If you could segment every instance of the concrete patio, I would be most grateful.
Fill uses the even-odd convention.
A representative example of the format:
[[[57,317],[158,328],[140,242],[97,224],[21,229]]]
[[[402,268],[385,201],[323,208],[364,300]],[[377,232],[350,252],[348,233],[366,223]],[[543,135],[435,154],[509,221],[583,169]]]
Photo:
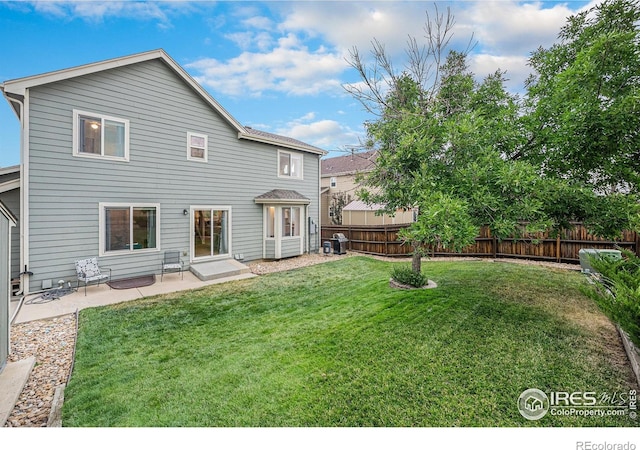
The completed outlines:
[[[28,295],[21,301],[15,298],[10,305],[10,316],[15,324],[67,315],[86,308],[119,303],[161,294],[192,290],[215,284],[255,277],[246,266],[234,261],[229,267],[219,264],[209,269],[204,276],[209,280],[202,280],[188,270],[183,273],[184,277],[177,273],[165,274],[162,281],[156,275],[156,282],[149,286],[126,289],[111,289],[105,284],[88,286],[86,297],[83,286],[77,291],[53,300],[44,301],[38,298],[38,294]],[[26,359],[8,364],[0,374],[0,427],[2,427],[9,416],[35,364],[35,358]]]
[[[37,294],[26,296],[21,305],[19,301],[11,301],[10,317],[15,317],[13,323],[20,323],[60,316],[75,312],[84,308],[114,304],[156,295],[200,288],[205,286],[254,277],[247,267],[243,273],[238,273],[237,261],[235,265],[228,275],[220,272],[216,278],[206,280],[202,280],[189,271],[185,271],[183,279],[179,273],[164,274],[163,281],[160,281],[160,276],[156,276],[156,282],[152,285],[143,287],[127,289],[111,289],[105,284],[88,286],[86,297],[83,286],[78,291],[47,302],[39,300]]]

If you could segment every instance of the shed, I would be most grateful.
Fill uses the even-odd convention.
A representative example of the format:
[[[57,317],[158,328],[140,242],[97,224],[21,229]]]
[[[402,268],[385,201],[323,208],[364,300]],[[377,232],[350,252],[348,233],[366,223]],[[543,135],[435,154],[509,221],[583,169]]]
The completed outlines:
[[[18,165],[14,166],[0,168],[0,200],[11,213],[16,220],[16,228],[12,234],[11,245],[11,273],[12,281],[16,290],[18,289],[20,276],[20,234],[19,230],[20,226],[20,179],[21,167]]]
[[[401,209],[397,210],[395,216],[390,216],[386,214],[380,215],[375,214],[379,211],[383,209],[383,205],[377,204],[368,204],[360,200],[356,200],[351,202],[343,208],[342,215],[342,225],[379,225],[402,224],[415,222],[413,209],[405,211]]]

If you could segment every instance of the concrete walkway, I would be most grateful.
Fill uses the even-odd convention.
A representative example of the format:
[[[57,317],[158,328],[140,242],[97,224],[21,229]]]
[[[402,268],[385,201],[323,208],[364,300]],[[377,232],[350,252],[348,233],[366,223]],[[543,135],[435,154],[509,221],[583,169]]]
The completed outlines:
[[[30,357],[19,361],[7,363],[6,367],[0,373],[0,427],[3,427],[14,408],[33,368],[36,361],[34,357]]]

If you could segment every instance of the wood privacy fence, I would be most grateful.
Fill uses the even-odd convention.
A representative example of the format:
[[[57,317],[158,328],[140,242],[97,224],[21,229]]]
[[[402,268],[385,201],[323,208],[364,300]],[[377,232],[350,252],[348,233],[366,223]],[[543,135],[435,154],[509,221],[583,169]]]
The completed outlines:
[[[563,231],[556,237],[550,237],[549,233],[527,234],[520,238],[496,239],[487,227],[483,227],[474,244],[457,253],[440,248],[435,250],[430,256],[470,256],[490,258],[518,258],[573,263],[579,262],[579,250],[585,248],[610,249],[616,247],[628,249],[640,256],[640,234],[630,231],[625,231],[620,239],[615,241],[604,240],[589,234],[583,224],[575,223],[572,229]],[[347,249],[356,252],[381,256],[402,257],[410,256],[412,248],[398,240],[398,232],[410,224],[382,225],[321,226],[321,242],[330,241],[335,233],[343,233],[348,240]]]

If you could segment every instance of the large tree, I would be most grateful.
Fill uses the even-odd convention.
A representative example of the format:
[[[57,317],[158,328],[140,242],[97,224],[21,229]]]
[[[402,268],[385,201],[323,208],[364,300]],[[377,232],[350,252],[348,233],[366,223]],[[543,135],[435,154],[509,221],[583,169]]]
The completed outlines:
[[[534,72],[527,82],[529,142],[512,156],[526,158],[542,167],[545,173],[583,182],[603,194],[615,192],[640,192],[640,34],[638,26],[640,22],[640,3],[636,0],[608,0],[590,9],[570,17],[559,33],[559,41],[548,49],[540,48],[531,55],[530,64]]]
[[[535,168],[526,162],[510,160],[504,156],[522,139],[517,98],[505,91],[503,72],[497,71],[478,84],[468,66],[466,52],[450,51],[442,57],[454,22],[450,14],[443,14],[426,23],[426,45],[420,47],[415,39],[409,39],[408,51],[410,64],[401,72],[396,72],[382,45],[374,41],[373,60],[368,66],[357,49],[352,52],[351,63],[358,71],[364,83],[349,89],[377,118],[366,125],[370,145],[379,151],[374,168],[364,180],[365,188],[358,193],[367,202],[384,204],[388,214],[399,208],[418,208],[417,221],[401,235],[414,249],[413,270],[420,271],[420,258],[430,249],[441,247],[459,250],[473,242],[481,226],[488,224],[496,235],[505,237],[519,231],[519,221],[526,220],[538,230],[550,223],[544,212],[541,181]]]
[[[507,92],[503,73],[499,70],[477,83],[467,64],[467,51],[449,51],[444,55],[454,22],[449,12],[427,20],[424,47],[411,37],[408,46],[409,64],[401,71],[397,71],[383,45],[375,40],[369,63],[355,48],[352,52],[350,62],[362,79],[362,83],[346,87],[376,117],[366,124],[369,146],[378,149],[378,157],[373,170],[366,175],[360,195],[365,201],[385,205],[387,213],[392,214],[399,208],[418,209],[417,221],[400,235],[414,247],[413,270],[419,273],[422,255],[437,247],[459,250],[473,242],[480,226],[488,226],[497,238],[518,234],[522,220],[529,224],[529,231],[569,228],[571,220],[584,220],[600,235],[611,236],[628,227],[638,216],[638,207],[629,196],[599,197],[587,178],[551,170],[550,162],[541,158],[545,153],[526,152],[541,138],[536,133],[551,127],[533,106],[531,115],[524,115],[517,97]],[[540,92],[534,103],[540,105],[549,100]],[[537,120],[539,124],[535,133],[528,127]]]

